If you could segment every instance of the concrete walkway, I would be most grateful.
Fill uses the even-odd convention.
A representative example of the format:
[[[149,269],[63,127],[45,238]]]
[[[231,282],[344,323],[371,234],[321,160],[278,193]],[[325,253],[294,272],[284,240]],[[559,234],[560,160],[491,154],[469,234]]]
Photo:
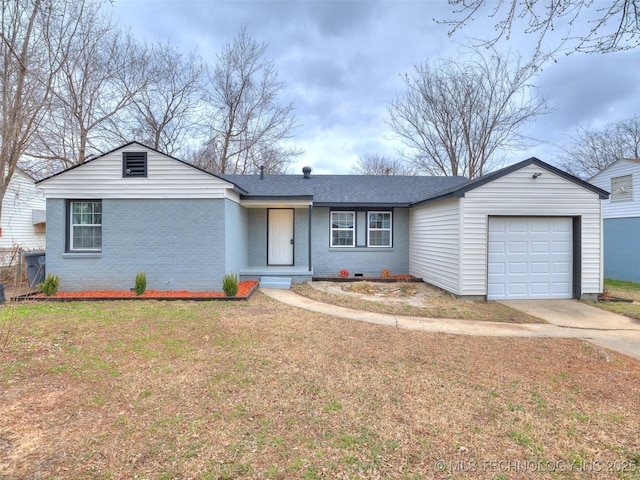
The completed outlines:
[[[290,305],[323,314],[397,328],[454,334],[484,336],[576,338],[640,359],[640,322],[587,305],[574,300],[522,300],[501,302],[510,307],[543,319],[550,324],[519,324],[496,322],[413,317],[366,312],[323,303],[301,296],[290,290],[260,288],[262,292],[271,298]]]

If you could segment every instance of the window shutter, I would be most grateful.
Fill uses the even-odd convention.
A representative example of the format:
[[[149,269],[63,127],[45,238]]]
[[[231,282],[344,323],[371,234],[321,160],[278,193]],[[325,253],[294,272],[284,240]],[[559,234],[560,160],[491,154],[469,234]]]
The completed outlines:
[[[123,177],[147,177],[147,152],[123,152]]]

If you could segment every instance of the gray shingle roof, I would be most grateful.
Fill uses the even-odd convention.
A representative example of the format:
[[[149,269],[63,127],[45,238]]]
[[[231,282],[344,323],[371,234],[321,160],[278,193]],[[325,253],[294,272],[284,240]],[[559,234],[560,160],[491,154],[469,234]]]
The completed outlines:
[[[242,198],[254,199],[312,198],[315,206],[330,206],[347,205],[351,206],[368,205],[408,206],[413,203],[429,198],[446,190],[452,190],[470,181],[464,177],[407,176],[317,175],[311,174],[310,178],[305,178],[301,175],[265,175],[262,181],[259,175],[218,175],[222,178],[228,180],[247,192]]]

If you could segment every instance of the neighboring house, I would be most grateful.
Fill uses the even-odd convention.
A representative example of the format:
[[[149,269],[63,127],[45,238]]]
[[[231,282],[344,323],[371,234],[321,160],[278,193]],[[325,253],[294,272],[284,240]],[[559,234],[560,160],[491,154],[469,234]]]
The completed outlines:
[[[613,279],[640,282],[640,159],[620,159],[590,179],[590,183],[602,189],[610,191],[610,198],[602,202],[602,209],[604,240],[604,277]]]
[[[133,287],[135,274],[144,270],[150,289],[220,290],[224,273],[236,272],[244,279],[278,275],[305,282],[315,276],[336,275],[342,268],[354,275],[379,275],[386,268],[393,274],[411,274],[460,296],[475,298],[569,298],[592,297],[602,291],[600,202],[608,193],[533,158],[472,181],[459,177],[427,177],[314,175],[305,167],[303,175],[214,175],[134,142],[39,182],[47,199],[47,271],[61,276],[61,290],[120,289]]]
[[[10,181],[2,202],[2,214],[0,230],[0,265],[8,265],[17,262],[19,250],[44,250],[46,237],[45,208],[46,203],[43,193],[36,188],[33,178],[20,169],[16,169]]]

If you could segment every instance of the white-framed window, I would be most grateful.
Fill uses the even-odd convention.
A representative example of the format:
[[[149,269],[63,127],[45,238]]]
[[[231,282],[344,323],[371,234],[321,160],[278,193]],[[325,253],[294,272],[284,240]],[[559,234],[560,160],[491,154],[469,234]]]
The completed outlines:
[[[611,198],[610,196],[612,202],[619,201],[629,201],[633,200],[632,179],[632,174],[611,178]]]
[[[355,244],[355,212],[351,211],[335,211],[331,213],[331,247],[353,247]]]
[[[92,200],[90,201],[69,201],[69,240],[68,247],[69,251],[76,251],[97,252],[101,251],[102,245],[102,200]]]
[[[392,247],[392,212],[368,212],[368,246],[373,247]]]
[[[370,211],[361,210],[357,211],[331,211],[331,224],[330,247],[392,247],[393,236],[392,231],[392,211]]]

